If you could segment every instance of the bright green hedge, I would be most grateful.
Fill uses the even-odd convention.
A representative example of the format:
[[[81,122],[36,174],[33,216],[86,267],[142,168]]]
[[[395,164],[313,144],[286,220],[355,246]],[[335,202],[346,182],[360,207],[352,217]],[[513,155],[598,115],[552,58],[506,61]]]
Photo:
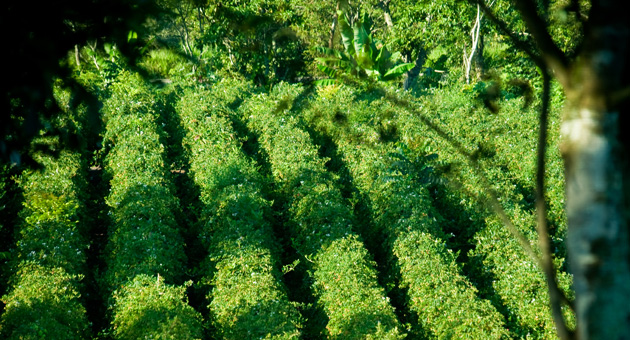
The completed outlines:
[[[44,169],[27,171],[18,179],[24,195],[23,209],[20,213],[21,221],[17,237],[17,261],[33,261],[49,268],[57,267],[62,268],[71,275],[86,273],[86,252],[88,245],[85,228],[89,227],[82,222],[85,213],[86,185],[84,181],[82,172],[85,167],[78,154],[64,151],[56,158],[49,156],[35,157]]]
[[[1,298],[5,308],[0,325],[0,334],[3,339],[87,339],[89,335],[89,325],[84,307],[81,303],[78,283],[82,277],[78,275],[70,275],[62,268],[46,267],[31,261],[22,261],[14,277],[15,281],[10,292]]]
[[[184,245],[174,214],[179,205],[171,190],[170,174],[166,171],[162,140],[165,136],[157,122],[159,113],[155,111],[156,101],[153,93],[138,75],[123,71],[111,86],[111,97],[105,101],[104,108],[105,134],[103,143],[108,151],[104,168],[110,179],[111,189],[106,201],[110,208],[111,224],[107,249],[107,269],[103,286],[114,292],[109,307],[113,314],[113,336],[122,339],[136,339],[141,334],[146,338],[170,339],[177,329],[178,338],[199,337],[201,333],[200,316],[184,302],[185,288],[169,285],[181,283],[185,262]],[[143,302],[142,313],[128,313],[127,309],[139,301]]]
[[[378,286],[374,263],[360,239],[352,230],[353,215],[324,165],[326,160],[319,157],[317,149],[306,132],[298,128],[298,120],[290,115],[290,101],[297,96],[299,88],[282,84],[275,87],[272,95],[253,95],[241,107],[241,114],[247,121],[248,127],[258,135],[258,140],[268,156],[278,193],[286,198],[287,230],[292,238],[293,246],[309,265],[313,290],[316,296],[318,306],[323,309],[328,318],[326,328],[330,339],[387,339],[402,338],[401,327],[382,288]],[[287,113],[275,115],[274,110]]]
[[[160,276],[150,276],[142,274],[136,276],[122,287],[113,293],[114,304],[112,311],[115,317],[112,323],[113,338],[124,340],[155,339],[183,340],[202,339],[202,324],[201,315],[188,305],[185,296],[186,286],[177,286],[166,284]]]
[[[111,189],[106,201],[109,206],[112,225],[109,236],[107,284],[113,287],[130,279],[139,274],[154,275],[160,274],[168,283],[181,279],[185,257],[182,238],[179,233],[173,211],[179,206],[171,191],[171,183],[166,170],[164,156],[164,147],[160,139],[160,131],[156,122],[158,113],[153,110],[155,99],[150,89],[145,86],[139,76],[122,72],[117,82],[112,85],[112,97],[107,100],[104,107],[106,128],[103,144],[109,149],[106,159],[105,169],[110,180]]]
[[[84,216],[85,185],[81,170],[83,166],[78,154],[67,151],[61,151],[58,157],[38,153],[33,156],[43,168],[39,170],[27,170],[17,179],[24,196],[23,207],[19,214],[20,221],[15,231],[17,241],[13,260],[15,273],[10,279],[9,293],[1,298],[7,306],[1,321],[2,335],[10,339],[35,338],[57,338],[80,339],[86,337],[89,326],[85,310],[80,299],[81,280],[86,271],[86,252],[88,245],[85,235],[85,224],[80,222]],[[37,139],[54,149],[60,147],[56,139]]]
[[[357,101],[347,88],[323,88],[316,99],[312,100],[305,116],[317,130],[334,140],[358,190],[368,197],[376,229],[387,237],[384,241],[385,253],[389,254],[388,265],[392,276],[399,277],[400,285],[407,293],[407,307],[416,314],[421,327],[432,338],[498,339],[507,337],[502,315],[486,300],[477,297],[477,290],[461,273],[454,254],[446,245],[446,236],[436,221],[442,219],[432,206],[426,188],[394,168],[399,159],[391,156],[393,150],[391,143],[383,143],[383,127],[395,120],[394,113],[387,113],[391,108],[385,105],[361,103]],[[335,124],[335,115],[345,114],[345,124]]]
[[[209,252],[209,259],[214,268],[204,268],[207,273],[204,279],[212,283],[212,291],[208,294],[211,323],[220,339],[245,339],[256,338],[291,339],[300,337],[300,315],[288,300],[279,269],[278,251],[271,227],[265,218],[265,211],[272,204],[261,197],[262,179],[254,164],[248,160],[241,150],[230,121],[221,114],[227,111],[226,102],[212,92],[203,88],[192,88],[185,91],[177,107],[183,126],[187,133],[184,143],[189,151],[192,177],[200,189],[204,207],[199,217],[202,224],[200,235],[202,242]],[[215,84],[215,88],[224,89],[225,84]]]

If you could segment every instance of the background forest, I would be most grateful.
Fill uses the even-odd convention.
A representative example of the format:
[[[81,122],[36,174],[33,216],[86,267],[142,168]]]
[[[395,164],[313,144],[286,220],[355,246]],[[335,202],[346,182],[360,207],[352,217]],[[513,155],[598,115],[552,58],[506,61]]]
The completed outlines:
[[[560,124],[566,93],[528,51],[537,45],[527,21],[512,2],[439,1],[166,0],[130,2],[84,1],[43,4],[35,15],[26,3],[9,5],[1,21],[5,32],[10,31],[8,82],[4,84],[0,177],[0,338],[15,339],[558,339],[558,317],[571,335],[576,326],[573,281],[567,259],[567,215],[565,211],[565,168],[560,149]],[[538,10],[556,47],[566,56],[577,56],[590,1],[539,1]],[[539,242],[541,203],[549,243]],[[500,27],[481,8],[487,8],[510,27]],[[42,25],[27,28],[22,21],[27,13]],[[542,158],[545,190],[537,186]]]

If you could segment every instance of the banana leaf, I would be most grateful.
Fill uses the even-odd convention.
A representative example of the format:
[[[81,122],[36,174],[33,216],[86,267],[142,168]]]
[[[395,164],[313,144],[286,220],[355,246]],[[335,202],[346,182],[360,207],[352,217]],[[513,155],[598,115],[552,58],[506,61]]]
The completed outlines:
[[[343,44],[347,54],[351,56],[355,56],[354,41],[354,36],[353,29],[350,27],[348,18],[346,14],[342,11],[338,11],[338,20],[340,28],[340,32],[342,37]]]
[[[339,84],[339,81],[335,79],[321,79],[313,82],[314,85],[319,86],[324,86],[335,85]]]
[[[403,63],[405,64],[400,64],[394,67],[387,71],[387,73],[383,76],[383,80],[385,80],[385,81],[394,79],[402,75],[412,69],[415,65],[414,63]]]
[[[330,77],[332,77],[334,78],[338,76],[338,71],[332,68],[325,65],[319,64],[318,63],[317,68],[320,70],[325,74]]]

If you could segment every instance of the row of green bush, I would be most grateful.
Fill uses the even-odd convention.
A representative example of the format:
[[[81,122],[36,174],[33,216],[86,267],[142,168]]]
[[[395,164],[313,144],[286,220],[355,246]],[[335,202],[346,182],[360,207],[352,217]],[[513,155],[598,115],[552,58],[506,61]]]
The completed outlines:
[[[81,223],[84,216],[85,185],[82,171],[84,165],[77,153],[63,151],[56,157],[41,153],[34,156],[43,168],[38,170],[27,170],[19,177],[18,182],[24,196],[23,208],[20,212],[19,224],[15,230],[16,245],[12,252],[12,268],[14,273],[9,282],[9,292],[1,298],[6,307],[0,325],[0,336],[6,339],[33,339],[37,338],[66,339],[83,339],[89,336],[89,324],[80,293],[83,287],[81,281],[86,272],[86,252],[88,245],[86,237],[85,223]],[[36,140],[45,143],[55,149],[59,148],[58,141],[51,139]]]
[[[266,217],[271,203],[262,197],[263,180],[255,165],[241,150],[234,129],[225,114],[229,109],[226,101],[214,92],[226,89],[226,85],[219,83],[211,91],[201,87],[188,88],[183,94],[176,108],[187,136],[183,140],[189,154],[191,175],[200,190],[203,209],[199,215],[200,227],[199,235],[210,256],[202,270],[205,274],[202,280],[210,283],[212,289],[208,296],[211,328],[215,330],[217,339],[294,339],[300,336],[301,318],[297,310],[288,299],[280,270],[279,251],[271,226]],[[237,91],[234,87],[227,91]]]
[[[193,339],[200,338],[202,333],[201,315],[188,305],[185,295],[185,287],[181,286],[185,261],[184,245],[174,213],[179,204],[172,192],[170,178],[165,163],[164,133],[157,123],[158,115],[155,95],[139,75],[123,70],[111,86],[111,97],[104,102],[103,117],[105,124],[104,146],[108,152],[106,157],[105,168],[111,187],[106,201],[110,208],[111,225],[106,253],[107,270],[102,283],[112,294],[108,308],[112,315],[111,335],[117,339]]]
[[[375,264],[360,238],[352,231],[353,214],[325,167],[326,160],[318,156],[318,150],[306,132],[298,128],[298,119],[290,114],[292,99],[298,95],[299,88],[281,84],[269,95],[254,95],[246,100],[241,107],[240,112],[247,125],[258,137],[258,141],[268,157],[277,191],[286,201],[286,226],[294,247],[308,265],[310,285],[317,299],[317,304],[324,312],[328,319],[323,321],[328,332],[327,337],[335,339],[395,339],[403,337],[401,326],[382,288],[378,285]]]
[[[385,237],[383,245],[390,276],[398,279],[398,287],[406,291],[406,306],[417,315],[418,323],[427,337],[434,338],[498,339],[508,336],[502,316],[489,302],[478,297],[477,290],[460,271],[455,255],[446,245],[447,236],[438,223],[442,218],[432,205],[427,189],[396,167],[404,161],[395,155],[395,143],[384,141],[382,128],[396,119],[396,111],[376,98],[362,102],[357,101],[349,88],[320,88],[319,95],[311,100],[310,106],[304,116],[321,134],[328,135],[334,141],[358,191],[368,197],[375,228]],[[336,123],[335,115],[345,115],[344,124]]]
[[[475,198],[486,196],[485,189],[477,174],[470,167],[462,166],[467,161],[442,139],[434,138],[433,143],[435,149],[442,150],[440,157],[443,163],[454,164],[448,177],[458,179],[459,190],[445,188],[435,197],[442,202],[458,202],[458,208],[445,215],[448,220],[467,221],[458,228],[466,227],[476,231],[469,241],[474,245],[467,255],[470,267],[486,276],[486,285],[480,288],[481,292],[502,309],[513,337],[541,339],[556,338],[555,327],[551,316],[545,279],[540,269],[526,254],[494,213],[483,208]],[[470,152],[478,154],[481,167],[499,196],[500,201],[508,216],[536,249],[537,240],[534,193],[538,128],[538,106],[523,107],[523,98],[501,101],[501,110],[495,114],[489,114],[483,107],[474,105],[474,99],[465,93],[459,93],[453,88],[435,92],[432,98],[420,100],[419,107],[424,106],[423,114],[432,113],[431,117],[438,123],[448,127],[454,137],[464,142]],[[559,283],[564,292],[570,293],[571,278],[564,267],[565,248],[562,244],[566,233],[566,220],[563,210],[564,195],[562,163],[557,146],[557,132],[549,135],[549,147],[547,159],[548,206],[550,231],[553,241]],[[413,114],[405,113],[400,116],[402,138],[408,141],[435,135]],[[559,114],[556,106],[549,117],[551,125],[557,124]],[[566,310],[566,316],[572,324],[573,316]]]

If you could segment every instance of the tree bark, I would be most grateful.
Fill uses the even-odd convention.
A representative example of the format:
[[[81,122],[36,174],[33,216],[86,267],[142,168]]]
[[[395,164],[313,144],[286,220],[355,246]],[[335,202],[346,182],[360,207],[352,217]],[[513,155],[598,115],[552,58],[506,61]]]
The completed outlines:
[[[414,84],[418,77],[426,60],[427,54],[426,56],[426,51],[423,46],[419,46],[417,56],[415,61],[415,65],[412,69],[407,72],[403,83],[403,87],[405,91],[410,89]],[[408,58],[405,58],[404,62],[408,62]]]
[[[570,66],[568,80],[564,85],[567,101],[561,129],[562,139],[562,151],[565,162],[566,192],[566,209],[569,226],[567,244],[570,268],[574,278],[574,287],[576,295],[577,339],[630,339],[630,250],[628,201],[630,197],[627,138],[622,137],[619,122],[629,114],[614,98],[616,93],[623,92],[629,81],[621,75],[627,73],[628,43],[630,36],[630,20],[626,11],[620,11],[622,1],[593,1],[584,49],[575,63]]]

